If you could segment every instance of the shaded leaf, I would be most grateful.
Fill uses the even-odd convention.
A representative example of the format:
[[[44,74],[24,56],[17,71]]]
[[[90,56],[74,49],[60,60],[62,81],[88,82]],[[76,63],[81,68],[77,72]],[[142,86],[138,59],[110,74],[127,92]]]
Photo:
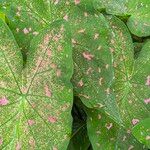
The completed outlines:
[[[138,54],[139,54],[142,48],[144,43],[140,43],[136,42],[132,44],[134,44],[134,55],[135,59],[138,58]]]
[[[52,24],[46,29],[41,32],[31,43],[30,50],[25,68],[23,70],[23,61],[21,53],[15,40],[12,34],[5,23],[0,20],[0,57],[1,61],[0,66],[0,113],[2,114],[0,117],[0,149],[62,149],[62,150],[66,149],[70,139],[71,131],[71,108],[73,95],[72,94],[72,87],[70,81],[72,74],[72,54],[69,27],[66,23],[59,21]]]
[[[88,150],[89,146],[90,148],[90,143],[89,138],[87,132],[86,121],[87,117],[85,111],[84,113],[83,105],[78,97],[74,97],[74,103],[72,111],[73,121],[73,126],[71,139],[68,147],[68,150]]]

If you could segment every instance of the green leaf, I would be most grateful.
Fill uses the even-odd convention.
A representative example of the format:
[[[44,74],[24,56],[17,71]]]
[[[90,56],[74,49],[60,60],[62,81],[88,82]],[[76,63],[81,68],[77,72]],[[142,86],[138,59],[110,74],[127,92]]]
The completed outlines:
[[[150,68],[149,70],[150,64],[150,41],[146,42],[141,51],[138,57],[135,61],[134,58],[134,49],[132,41],[129,32],[127,28],[121,20],[115,17],[109,16],[111,17],[107,17],[110,25],[111,30],[110,49],[113,52],[114,60],[115,78],[113,88],[116,96],[116,100],[120,111],[120,113],[125,124],[125,126],[130,127],[134,126],[136,124],[142,120],[149,117],[150,115],[150,109],[149,104],[150,94],[149,90],[150,86]]]
[[[100,11],[104,8],[106,8],[107,13],[110,14],[122,16],[124,16],[128,17],[128,19],[127,24],[131,32],[136,35],[140,37],[150,36],[150,14],[149,12],[150,8],[150,4],[148,0],[105,0],[101,1],[99,0],[95,0],[95,1],[94,5],[96,10],[100,10]]]
[[[73,50],[74,70],[74,74],[72,80],[74,88],[75,93],[82,101],[87,107],[99,109],[103,107],[109,115],[110,114],[115,119],[120,121],[119,115],[117,111],[115,100],[112,95],[114,94],[109,89],[113,79],[113,75],[112,56],[110,51],[108,47],[109,43],[108,36],[108,26],[106,21],[103,15],[101,13],[99,16],[95,15],[94,16],[90,14],[79,9],[75,9],[74,13],[71,17],[72,35]]]
[[[150,118],[146,118],[148,119],[143,120],[137,125],[132,129],[132,132],[135,137],[142,143],[145,144],[149,149],[150,147]]]
[[[0,61],[1,59],[0,68],[0,142],[0,149],[24,149],[22,150],[31,149],[60,149],[65,150],[69,142],[71,133],[71,125],[72,119],[71,115],[72,99],[73,99],[72,88],[70,81],[72,74],[72,55],[69,25],[61,21],[55,22],[39,34],[31,43],[29,51],[30,51],[24,70],[23,67],[23,58],[16,42],[12,34],[5,23],[0,20]]]
[[[104,113],[101,111],[87,109],[86,111],[88,116],[87,126],[89,138],[92,144],[93,150],[128,150],[132,149],[139,150],[143,150],[145,149],[143,145],[138,142],[131,133],[131,131],[130,130],[126,130],[117,124],[109,117]]]

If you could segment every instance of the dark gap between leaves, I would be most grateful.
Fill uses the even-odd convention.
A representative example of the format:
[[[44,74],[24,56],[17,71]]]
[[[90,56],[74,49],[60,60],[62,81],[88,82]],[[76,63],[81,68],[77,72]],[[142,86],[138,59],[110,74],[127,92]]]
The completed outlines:
[[[68,149],[66,150],[92,150],[92,147],[90,142],[89,139],[87,132],[87,126],[86,122],[87,120],[87,116],[84,110],[83,109],[81,100],[77,97],[74,97],[74,101],[72,109],[72,115],[73,119],[72,128],[72,133],[70,142],[68,146]]]

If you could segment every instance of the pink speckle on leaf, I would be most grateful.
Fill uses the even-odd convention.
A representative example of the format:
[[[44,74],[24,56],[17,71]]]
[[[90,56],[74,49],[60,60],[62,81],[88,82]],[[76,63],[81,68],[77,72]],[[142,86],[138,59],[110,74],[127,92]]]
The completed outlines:
[[[146,136],[146,140],[150,140],[150,136],[148,136],[150,135]]]
[[[55,117],[51,116],[50,117],[49,115],[48,120],[50,123],[55,123],[57,120]]]
[[[52,56],[52,52],[51,49],[47,49],[47,53],[48,57],[51,57]]]
[[[76,44],[78,42],[74,39],[71,40],[73,44]]]
[[[111,123],[107,124],[106,123],[106,127],[109,131],[113,126],[113,124]]]
[[[83,81],[81,79],[78,83],[78,86],[81,87],[84,85]]]
[[[55,147],[53,147],[53,150],[59,150]]]
[[[35,32],[37,31],[33,32],[33,35],[38,35],[39,33],[40,32]]]
[[[1,137],[0,139],[0,145],[4,144],[3,143],[3,139]]]
[[[80,0],[74,0],[76,6],[77,5],[80,3]]]
[[[130,145],[128,149],[129,150],[131,150],[135,147],[132,145]]]
[[[122,141],[125,141],[127,137],[125,136],[124,136]]]
[[[21,145],[18,141],[16,145],[16,150],[21,150]]]
[[[110,94],[110,88],[108,88],[105,90],[108,95]]]
[[[135,125],[139,122],[139,119],[132,119],[132,124]]]
[[[57,48],[58,51],[62,51],[62,49],[63,49],[61,45],[60,44]]]
[[[56,35],[53,37],[53,39],[56,43],[57,42],[59,41],[60,37]]]
[[[93,72],[93,69],[90,67],[89,67],[86,72],[87,76],[88,75]]]
[[[88,15],[88,13],[86,12],[84,12],[84,16],[87,17]]]
[[[19,32],[19,28],[16,28],[16,32],[18,33]]]
[[[30,31],[26,28],[23,29],[24,34],[28,34],[29,32]]]
[[[84,33],[85,31],[85,29],[81,29],[77,32],[80,33]]]
[[[68,15],[66,15],[62,18],[67,21],[68,21]]]
[[[150,76],[147,77],[146,85],[150,86]]]
[[[130,128],[129,130],[128,128],[127,133],[130,134],[131,132]]]
[[[32,30],[31,26],[28,30],[29,30],[30,33]]]
[[[35,147],[35,140],[32,138],[29,139],[29,144],[33,147]]]
[[[50,63],[50,67],[53,69],[56,69],[57,67],[57,65],[53,63],[51,65]]]
[[[2,105],[3,106],[8,104],[9,102],[6,97],[4,97],[0,99],[0,105]]]
[[[94,36],[94,39],[98,39],[99,35],[97,32]]]
[[[83,57],[88,60],[92,60],[94,57],[94,55],[93,55],[88,52],[83,52]]]
[[[109,64],[106,64],[105,68],[108,69],[109,68]]]
[[[145,104],[149,104],[150,102],[150,98],[144,100]]]
[[[17,13],[16,11],[16,16],[20,17],[21,15],[19,11]]]
[[[51,36],[47,34],[44,38],[44,43],[46,46],[49,42],[51,37],[49,37]]]
[[[57,77],[60,77],[61,75],[61,70],[59,69],[57,69],[56,73]]]
[[[101,87],[103,79],[102,76],[99,80],[99,84]]]
[[[30,119],[28,121],[29,126],[31,126],[35,124],[35,121]]]
[[[54,4],[57,5],[59,2],[59,0],[55,0]]]
[[[52,95],[52,94],[48,86],[46,84],[45,87],[44,86],[46,96],[51,97]]]

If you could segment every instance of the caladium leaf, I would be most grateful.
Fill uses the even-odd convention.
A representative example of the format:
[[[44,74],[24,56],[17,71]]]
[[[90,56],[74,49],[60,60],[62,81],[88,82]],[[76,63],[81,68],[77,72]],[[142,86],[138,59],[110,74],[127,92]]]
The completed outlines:
[[[109,88],[111,84],[113,79],[113,75],[112,56],[110,51],[108,48],[108,26],[104,17],[102,14],[94,16],[90,14],[79,9],[74,9],[74,13],[71,17],[72,33],[73,37],[72,38],[73,48],[74,70],[74,74],[72,80],[75,92],[76,95],[81,98],[82,101],[87,107],[99,109],[103,107],[107,113],[114,117],[116,120],[120,120],[117,111],[116,105],[110,90]]]
[[[141,37],[145,36],[149,36],[150,34],[150,12],[149,14],[150,6],[150,2],[146,0],[102,0],[104,1],[99,0],[95,0],[95,4],[94,5],[96,10],[100,10],[100,11],[104,8],[106,8],[107,13],[117,15],[124,16],[128,16],[129,18],[127,22],[127,24],[131,32],[136,35]]]
[[[87,126],[89,138],[91,142],[93,149],[94,150],[129,150],[133,149],[138,150],[142,150],[147,149],[135,139],[130,130],[126,130],[118,125],[114,121],[101,111],[86,109],[86,110],[88,117]]]
[[[125,126],[130,127],[134,126],[136,124],[142,120],[149,117],[150,113],[150,109],[149,105],[150,101],[150,69],[149,71],[150,63],[150,41],[146,42],[141,51],[138,57],[135,61],[134,58],[134,49],[132,41],[129,32],[127,28],[121,20],[115,17],[110,16],[108,19],[110,25],[111,31],[112,36],[110,42],[110,50],[112,51],[114,58],[115,78],[113,87],[116,95],[116,99],[120,112],[121,115],[125,124]]]
[[[61,21],[55,22],[48,27],[35,38],[33,40],[30,47],[30,51],[25,68],[23,70],[23,58],[15,40],[12,34],[5,23],[0,19],[0,61],[0,114],[1,112],[0,121],[0,149],[45,149],[66,149],[69,142],[71,131],[71,112],[72,98],[73,96],[71,83],[69,81],[72,75],[72,58],[70,34],[68,25]]]
[[[143,120],[132,129],[132,132],[135,137],[142,143],[146,145],[147,145],[148,148],[150,148],[150,118],[146,118],[148,119]]]

